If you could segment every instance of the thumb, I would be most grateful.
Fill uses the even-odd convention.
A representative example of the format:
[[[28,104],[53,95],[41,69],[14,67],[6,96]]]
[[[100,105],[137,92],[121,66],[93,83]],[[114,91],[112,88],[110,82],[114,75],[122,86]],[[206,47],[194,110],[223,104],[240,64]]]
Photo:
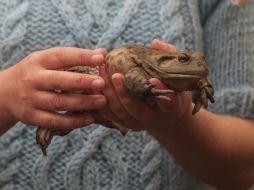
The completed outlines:
[[[172,53],[178,53],[178,49],[173,45],[163,42],[157,39],[154,39],[152,42],[152,48],[160,51],[166,51]]]

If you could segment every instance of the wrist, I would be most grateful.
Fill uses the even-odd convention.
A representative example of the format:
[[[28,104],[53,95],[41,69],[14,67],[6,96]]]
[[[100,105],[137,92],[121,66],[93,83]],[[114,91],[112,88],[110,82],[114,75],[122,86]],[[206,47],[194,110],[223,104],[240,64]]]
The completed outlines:
[[[7,81],[8,79],[7,70],[3,70],[5,71],[0,71],[0,87],[1,85],[0,92],[0,120],[1,124],[0,129],[0,134],[2,134],[6,131],[16,123],[18,122],[15,118],[11,113],[8,108],[6,104],[8,102],[7,97],[8,97],[8,93],[6,93],[7,89],[3,87],[7,86],[5,85],[11,83]]]
[[[187,128],[191,128],[190,125],[193,125],[194,121],[196,118],[198,114],[194,115],[192,115],[192,110],[194,106],[194,105],[192,102],[189,107],[184,110],[181,114],[178,114],[178,116],[172,117],[171,115],[167,117],[169,118],[168,121],[164,121],[163,120],[164,126],[159,129],[157,128],[159,127],[155,127],[148,130],[148,133],[155,138],[162,144],[165,144],[162,142],[166,142],[167,143],[172,140],[173,141],[177,140],[177,139],[179,135],[181,136],[188,131]]]
[[[5,111],[3,110],[1,106],[0,107],[0,120],[1,124],[0,129],[0,135],[4,133],[18,122],[17,120]]]

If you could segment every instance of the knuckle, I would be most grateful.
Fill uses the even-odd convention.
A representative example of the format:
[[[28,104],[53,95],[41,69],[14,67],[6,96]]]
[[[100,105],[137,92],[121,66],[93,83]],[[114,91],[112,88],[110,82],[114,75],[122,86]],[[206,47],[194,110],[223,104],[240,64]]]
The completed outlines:
[[[89,101],[84,101],[82,104],[84,105],[82,106],[84,110],[92,110],[94,107],[92,101],[87,102]]]
[[[35,102],[37,101],[37,97],[33,94],[35,93],[30,92],[32,93],[23,92],[25,91],[20,91],[19,94],[18,101],[20,105],[21,105],[19,109],[20,109],[22,113],[25,112],[29,112],[30,108],[31,110],[32,108],[33,107]]]
[[[70,101],[70,104],[74,105],[72,106],[78,109],[79,110],[91,110],[95,108],[94,105],[94,101],[88,97],[84,95],[85,96],[78,97],[77,99],[73,99],[71,103]]]
[[[82,95],[78,101],[77,99],[77,103],[79,102],[83,109],[87,110],[91,110],[96,109],[103,107],[104,102],[103,102],[105,98],[106,97],[101,97],[101,95],[83,95],[83,97]]]
[[[36,77],[36,73],[34,72],[35,73],[31,72],[26,66],[22,68],[24,70],[20,72],[19,79],[17,82],[18,85],[22,85],[23,88],[28,85],[30,86],[34,84],[35,82]]]
[[[32,124],[33,122],[34,124],[33,119],[34,119],[33,117],[34,113],[33,110],[32,110],[28,108],[25,107],[27,106],[23,106],[21,113],[21,121]]]
[[[61,126],[60,123],[60,121],[59,120],[52,117],[53,118],[48,118],[46,122],[45,122],[47,127],[50,128],[56,128],[60,126]]]
[[[21,121],[27,122],[29,119],[29,115],[27,111],[25,110],[23,110],[21,114]]]
[[[31,74],[25,73],[27,74],[23,74],[25,75],[21,77],[20,80],[19,80],[23,88],[26,86],[26,87],[30,86],[30,87],[34,84],[35,78],[33,74]]]
[[[97,103],[98,99],[97,101],[97,98],[93,97],[91,97],[90,101],[88,98],[86,102],[85,100],[84,103],[83,103],[86,110],[89,110],[98,108]]]
[[[83,53],[84,54],[80,54],[80,58],[79,58],[81,63],[87,63],[88,62],[88,58],[87,54]]]
[[[54,90],[60,90],[60,88],[62,85],[64,81],[59,77],[57,76],[59,75],[56,75],[52,73],[52,74],[49,75],[48,78],[49,76],[48,80],[51,84],[51,85]]]
[[[24,92],[23,90],[19,92],[19,98],[22,103],[25,103],[30,100],[30,98],[27,92]]]
[[[63,107],[61,98],[57,95],[54,95],[51,100],[50,103],[53,107],[53,109],[57,110],[61,110]]]
[[[87,109],[92,110],[92,109],[96,109],[102,107],[101,103],[102,104],[101,102],[100,104],[100,100],[96,99],[92,100],[94,101],[89,101],[87,105],[86,104],[87,108]]]
[[[28,61],[35,62],[39,62],[41,59],[43,53],[41,52],[43,51],[35,51],[33,52],[29,55],[26,57],[27,62]]]
[[[72,119],[71,118],[70,123],[71,128],[77,128],[82,127],[82,125],[80,121],[81,120],[76,119]]]
[[[80,76],[78,77],[77,77],[75,82],[78,88],[83,89],[84,88],[88,88],[88,85],[85,78]]]
[[[37,115],[37,117],[35,117],[36,123],[38,125],[42,127],[49,128],[57,128],[62,127],[62,125],[61,120],[57,117],[52,115],[48,115],[40,116],[42,115]]]
[[[63,48],[55,48],[54,51],[54,55],[59,62],[61,62],[65,59],[65,55],[64,50]]]

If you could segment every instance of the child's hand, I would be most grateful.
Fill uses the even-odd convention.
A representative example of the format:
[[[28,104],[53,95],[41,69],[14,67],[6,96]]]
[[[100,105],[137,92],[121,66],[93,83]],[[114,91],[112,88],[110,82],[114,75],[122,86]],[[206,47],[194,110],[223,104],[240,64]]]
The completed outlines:
[[[57,113],[57,111],[73,111],[97,109],[103,107],[106,103],[105,97],[100,94],[86,94],[64,93],[59,91],[71,92],[72,91],[84,91],[100,90],[104,88],[105,84],[102,78],[98,76],[61,71],[66,68],[81,65],[91,65],[96,66],[102,64],[104,61],[105,50],[101,49],[97,50],[90,50],[77,48],[66,47],[62,48],[54,48],[33,53],[26,57],[21,62],[10,68],[1,72],[0,87],[0,111],[3,112],[14,120],[25,122],[23,123],[38,125],[44,127],[50,127],[55,128],[59,127],[68,128],[81,127],[93,122],[93,118],[87,113],[76,115],[70,115]]]

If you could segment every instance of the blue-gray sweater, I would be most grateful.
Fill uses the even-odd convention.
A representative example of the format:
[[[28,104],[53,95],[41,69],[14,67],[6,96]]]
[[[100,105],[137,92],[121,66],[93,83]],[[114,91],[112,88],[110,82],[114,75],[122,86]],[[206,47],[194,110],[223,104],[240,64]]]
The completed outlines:
[[[94,0],[0,0],[0,68],[3,69],[15,64],[31,52],[56,46],[73,46],[93,49],[99,47],[110,49],[121,44],[130,43],[140,43],[149,45],[152,39],[157,38],[174,44],[182,50],[196,51],[200,50],[205,52],[210,66],[211,73],[210,78],[215,86],[216,103],[210,107],[210,110],[218,113],[235,115],[254,119],[254,3],[236,7],[227,0]],[[205,189],[205,185],[186,173],[156,141],[145,132],[135,132],[129,134],[124,139],[117,131],[95,125],[75,130],[67,136],[62,138],[58,137],[54,139],[48,151],[48,157],[43,157],[35,141],[35,128],[19,123],[0,138],[0,190],[24,190],[36,189],[40,190],[59,189],[77,190],[81,189],[92,190],[160,190],[192,190]]]

